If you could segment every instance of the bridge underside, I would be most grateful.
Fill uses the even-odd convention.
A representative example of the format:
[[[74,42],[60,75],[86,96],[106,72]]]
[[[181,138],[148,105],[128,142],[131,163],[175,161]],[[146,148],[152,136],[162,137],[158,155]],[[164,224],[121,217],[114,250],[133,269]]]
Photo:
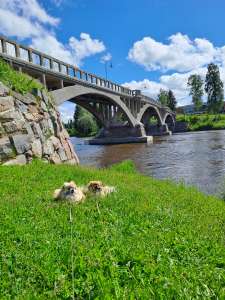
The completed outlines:
[[[94,86],[89,82],[75,82],[73,78],[49,71],[43,72],[42,68],[33,67],[25,62],[15,62],[9,61],[13,68],[26,73],[42,82],[52,94],[55,100],[56,105],[59,105],[66,101],[70,101],[83,107],[93,114],[102,127],[95,139],[90,141],[91,144],[109,144],[118,143],[141,142],[147,142],[152,141],[152,136],[164,135],[170,134],[173,130],[175,122],[172,114],[166,110],[158,107],[143,100],[142,96],[138,97],[130,95],[122,95],[117,91],[109,91],[100,81],[100,86]],[[156,119],[156,123],[151,122],[152,117]]]
[[[136,99],[127,99],[120,97],[117,95],[111,95],[104,93],[99,93],[90,88],[85,88],[73,86],[72,87],[68,87],[61,90],[52,92],[56,102],[59,105],[66,100],[77,104],[89,111],[97,119],[99,124],[101,124],[102,128],[94,139],[90,140],[90,144],[110,144],[119,143],[150,142],[152,141],[152,136],[170,134],[167,124],[163,122],[162,117],[163,119],[164,114],[160,114],[160,111],[152,106],[148,107],[145,111],[145,105],[139,103],[139,106],[133,102],[138,100]],[[151,125],[149,122],[152,116],[157,120],[157,125]]]
[[[89,141],[90,144],[112,144],[121,143],[148,142],[153,140],[145,135],[146,133],[143,124],[139,124],[128,115],[126,110],[111,99],[106,97],[102,95],[90,94],[84,94],[86,95],[81,95],[74,98],[69,101],[77,104],[84,108],[92,114],[97,120],[101,127],[100,131],[98,132],[97,136]]]

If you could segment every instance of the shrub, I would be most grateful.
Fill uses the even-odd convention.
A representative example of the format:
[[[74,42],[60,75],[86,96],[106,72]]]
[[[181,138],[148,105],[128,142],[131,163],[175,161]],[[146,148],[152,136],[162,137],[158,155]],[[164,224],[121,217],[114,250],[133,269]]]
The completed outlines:
[[[37,89],[41,90],[44,88],[41,83],[38,82],[27,75],[19,72],[12,69],[10,65],[0,59],[0,81],[10,88],[10,89],[20,93],[25,94],[29,92],[32,92],[33,89]]]
[[[205,130],[218,129],[225,129],[225,114],[211,114],[213,115],[207,114],[200,114],[198,115],[177,115],[176,120],[179,122],[183,121],[187,122],[188,129],[191,131]]]

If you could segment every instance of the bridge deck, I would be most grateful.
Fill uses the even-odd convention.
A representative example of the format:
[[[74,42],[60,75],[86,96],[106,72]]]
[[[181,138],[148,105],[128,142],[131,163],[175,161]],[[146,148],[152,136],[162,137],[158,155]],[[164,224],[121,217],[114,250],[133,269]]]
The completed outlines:
[[[31,76],[40,80],[48,89],[53,90],[72,85],[77,84],[85,86],[93,87],[96,89],[105,91],[122,96],[136,98],[144,102],[150,103],[158,107],[163,107],[160,103],[149,97],[142,95],[138,90],[132,90],[106,79],[84,71],[72,65],[59,60],[41,52],[13,41],[2,36],[0,36],[0,57],[9,62],[15,68],[21,71],[23,70]]]

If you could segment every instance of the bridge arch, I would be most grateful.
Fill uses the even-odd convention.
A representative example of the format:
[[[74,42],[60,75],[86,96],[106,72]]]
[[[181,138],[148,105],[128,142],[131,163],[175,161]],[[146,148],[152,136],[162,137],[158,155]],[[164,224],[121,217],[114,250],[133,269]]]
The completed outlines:
[[[99,91],[90,87],[84,87],[79,85],[75,85],[67,87],[57,90],[51,92],[54,99],[56,105],[60,105],[66,101],[74,102],[78,104],[86,109],[96,117],[102,124],[106,125],[107,121],[106,114],[112,114],[111,116],[113,119],[113,115],[112,111],[114,111],[114,117],[116,113],[122,112],[126,118],[129,124],[134,128],[138,123],[128,108],[118,95],[112,94],[105,92]]]
[[[153,116],[157,118],[159,126],[160,125],[164,124],[163,123],[159,109],[157,107],[150,104],[145,104],[141,109],[137,117],[137,119],[138,121],[143,123],[148,116]]]
[[[169,113],[166,113],[166,114],[163,119],[163,123],[166,124],[167,124],[169,130],[173,132],[175,128],[175,120],[173,115]]]

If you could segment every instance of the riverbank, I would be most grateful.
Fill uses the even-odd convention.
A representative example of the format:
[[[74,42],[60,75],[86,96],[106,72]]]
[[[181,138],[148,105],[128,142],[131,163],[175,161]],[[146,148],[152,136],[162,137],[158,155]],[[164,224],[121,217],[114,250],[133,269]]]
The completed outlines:
[[[89,199],[84,203],[72,208],[73,222],[72,226],[74,251],[73,265],[74,269],[74,290],[76,299],[189,299],[224,298],[225,254],[224,250],[225,232],[224,228],[225,216],[225,203],[217,198],[207,196],[194,189],[166,181],[162,181],[141,175],[134,170],[133,165],[127,162],[109,169],[99,170],[62,165],[58,166],[35,162],[24,167],[14,166],[0,168],[0,177],[1,195],[0,199],[1,221],[0,240],[1,246],[0,275],[0,298],[5,299],[9,297],[25,299],[70,299],[72,294],[71,269],[71,225],[69,221],[69,205],[52,202],[52,191],[66,181],[73,179],[80,185],[86,184],[90,179],[98,179],[117,188],[117,192],[102,200]]]
[[[210,114],[188,115],[185,115],[179,114],[176,117],[176,121],[178,122],[178,126],[177,127],[179,132],[179,127],[181,127],[184,129],[180,131],[197,131],[214,130],[218,130],[225,129],[225,114],[218,114],[214,115]],[[182,126],[179,125],[184,125]]]

